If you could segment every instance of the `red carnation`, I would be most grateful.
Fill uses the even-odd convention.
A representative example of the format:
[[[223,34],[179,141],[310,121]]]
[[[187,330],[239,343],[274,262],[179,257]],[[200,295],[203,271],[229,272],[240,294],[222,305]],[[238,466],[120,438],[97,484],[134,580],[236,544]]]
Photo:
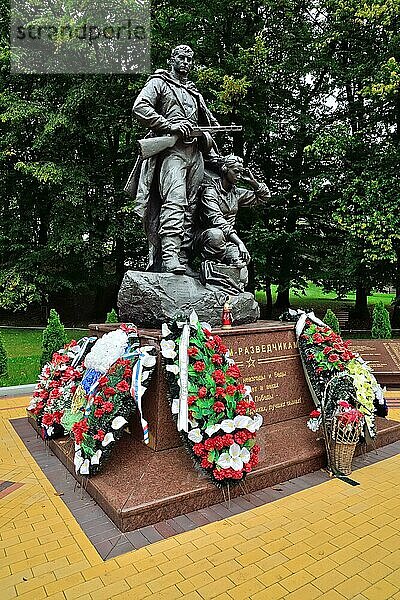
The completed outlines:
[[[202,459],[200,464],[202,468],[209,469],[213,468],[213,464],[209,462],[207,458],[206,457]]]
[[[237,415],[246,415],[246,414],[248,407],[248,403],[244,400],[242,400],[237,403],[235,411]]]
[[[214,444],[214,448],[221,451],[225,444],[224,443],[223,437],[218,436],[214,438],[213,437]]]
[[[199,398],[204,398],[207,394],[207,388],[205,386],[201,386],[200,388],[199,386],[197,393]]]
[[[108,384],[108,380],[107,376],[104,375],[100,377],[98,381],[98,385],[102,387],[106,386]]]
[[[56,411],[53,413],[54,419],[54,420],[56,423],[60,423],[61,421],[61,419],[64,413],[64,411]]]
[[[101,418],[105,412],[103,408],[96,408],[94,412],[94,416],[97,418]]]
[[[216,345],[215,341],[213,339],[209,339],[206,343],[205,341],[205,347],[208,349],[214,349]]]
[[[117,365],[125,366],[125,367],[129,366],[130,362],[128,359],[119,358],[116,362]]]
[[[328,358],[328,362],[333,363],[338,361],[340,357],[339,356],[338,354],[332,353]]]
[[[197,398],[196,396],[188,396],[187,400],[187,404],[190,406],[193,405]]]
[[[232,396],[233,396],[237,388],[233,385],[231,384],[226,387],[226,394]]]
[[[49,413],[45,413],[42,418],[42,424],[47,426],[51,426],[53,423],[53,419],[54,421],[53,415]]]
[[[214,403],[213,408],[213,409],[216,413],[220,413],[224,411],[225,410],[225,406],[222,402],[218,401]]]
[[[194,444],[193,448],[193,452],[198,456],[202,457],[207,455],[208,454],[207,450],[205,450],[204,444],[200,443],[196,443],[198,444]]]
[[[116,390],[114,388],[110,387],[106,387],[104,390],[104,395],[107,397],[114,396],[116,394]]]
[[[222,370],[215,370],[213,374],[212,373],[212,377],[217,384],[224,384],[225,382],[225,375]]]
[[[224,442],[224,446],[228,446],[227,447],[231,446],[234,442],[234,438],[232,434],[224,434],[226,435],[222,436],[222,441]]]
[[[75,439],[76,443],[80,445],[83,440],[83,435],[87,432],[89,428],[88,426],[87,419],[84,419],[81,421],[73,424],[72,429]]]
[[[224,470],[213,469],[213,475],[216,480],[219,481],[223,480],[225,477],[225,475]]]
[[[245,430],[235,433],[234,438],[235,442],[240,445],[243,445],[247,440],[247,434]]]
[[[39,402],[30,412],[32,412],[34,415],[38,415],[44,407],[44,406],[43,402]]]
[[[132,376],[132,369],[130,367],[126,367],[123,374],[124,379],[129,380]]]
[[[198,349],[195,347],[189,347],[187,351],[188,355],[190,356],[194,356],[198,354]]]
[[[239,378],[241,375],[239,368],[238,369],[237,365],[231,365],[227,370],[226,375],[227,373],[227,376],[235,378]]]
[[[127,381],[122,380],[124,381],[120,381],[116,386],[116,388],[119,392],[124,393],[128,391],[129,391],[130,387]]]
[[[218,345],[218,349],[220,353],[224,355],[228,352],[228,348],[222,343]]]
[[[213,438],[208,438],[204,443],[204,448],[208,451],[210,451],[214,449],[214,442]]]
[[[245,385],[243,383],[239,383],[236,387],[237,391],[241,393],[242,394],[244,394],[246,390],[245,389]]]
[[[321,334],[317,333],[315,333],[312,338],[314,343],[319,344],[321,344],[324,340],[323,336]]]
[[[216,389],[215,393],[216,397],[225,397],[225,392],[224,388],[220,387],[217,386]]]
[[[196,361],[193,366],[194,370],[197,372],[203,372],[205,369],[205,363],[202,361]]]
[[[114,404],[111,402],[104,402],[103,404],[103,408],[104,412],[109,413],[111,413],[114,408]]]
[[[222,365],[223,361],[223,357],[222,356],[218,354],[214,354],[211,359],[213,363],[213,364],[218,365]]]
[[[103,440],[105,436],[105,432],[103,430],[99,429],[96,435],[93,436],[94,439],[101,441]]]
[[[333,350],[333,348],[329,346],[327,346],[323,349],[323,353],[326,355]]]

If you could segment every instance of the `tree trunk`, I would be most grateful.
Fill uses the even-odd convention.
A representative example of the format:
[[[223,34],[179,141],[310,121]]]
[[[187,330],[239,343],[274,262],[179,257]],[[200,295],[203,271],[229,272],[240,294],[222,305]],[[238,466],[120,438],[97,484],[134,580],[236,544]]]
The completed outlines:
[[[271,283],[270,279],[266,279],[265,283],[266,301],[266,318],[271,320],[272,314],[273,301],[272,296]]]
[[[275,303],[275,307],[278,308],[282,309],[286,309],[290,307],[290,290],[289,288],[283,289],[278,288],[277,298]]]
[[[358,284],[356,290],[355,316],[360,319],[364,319],[369,317],[368,304],[368,291],[362,284]]]
[[[396,258],[395,283],[396,296],[392,318],[392,328],[400,328],[400,244],[396,242],[395,246]]]

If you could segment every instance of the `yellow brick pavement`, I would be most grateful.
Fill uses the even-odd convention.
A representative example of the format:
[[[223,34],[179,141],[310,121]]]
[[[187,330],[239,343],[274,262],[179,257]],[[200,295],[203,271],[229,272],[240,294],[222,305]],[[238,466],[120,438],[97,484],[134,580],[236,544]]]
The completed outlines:
[[[219,522],[213,523],[103,562],[90,542],[14,431],[8,419],[24,416],[24,398],[0,399],[0,478],[25,484],[0,500],[0,599],[5,600],[15,598],[65,600],[154,599],[219,600],[272,600],[276,599],[305,600],[319,598],[326,600],[400,600],[400,455],[356,471],[359,487],[352,487],[333,479],[318,486]],[[391,412],[391,417],[400,419],[400,410]]]

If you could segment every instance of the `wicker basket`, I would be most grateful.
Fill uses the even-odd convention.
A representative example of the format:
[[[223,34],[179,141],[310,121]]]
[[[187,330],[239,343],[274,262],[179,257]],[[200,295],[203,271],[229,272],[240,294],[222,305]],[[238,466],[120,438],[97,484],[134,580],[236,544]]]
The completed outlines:
[[[332,465],[339,471],[345,475],[350,475],[352,471],[352,462],[354,455],[357,442],[338,442],[332,439],[330,446],[330,452]]]
[[[334,467],[342,473],[346,475],[350,475],[352,471],[352,462],[354,455],[356,446],[360,438],[362,423],[361,421],[357,424],[350,427],[343,428],[340,422],[340,415],[334,415],[331,422],[330,433],[330,448],[331,462]]]

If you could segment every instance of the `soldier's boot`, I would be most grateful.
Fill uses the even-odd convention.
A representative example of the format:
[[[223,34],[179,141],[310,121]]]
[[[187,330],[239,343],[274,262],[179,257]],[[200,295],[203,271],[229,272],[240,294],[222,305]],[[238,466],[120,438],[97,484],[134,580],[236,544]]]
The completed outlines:
[[[180,236],[162,236],[161,239],[162,261],[162,272],[178,274],[184,274],[186,269],[180,262],[178,257],[181,244]]]
[[[187,227],[185,230],[184,237],[182,241],[179,256],[179,260],[181,264],[185,267],[185,275],[194,278],[199,278],[199,274],[193,270],[189,264],[189,259],[191,255],[192,251],[192,242],[193,238],[192,227]]]

